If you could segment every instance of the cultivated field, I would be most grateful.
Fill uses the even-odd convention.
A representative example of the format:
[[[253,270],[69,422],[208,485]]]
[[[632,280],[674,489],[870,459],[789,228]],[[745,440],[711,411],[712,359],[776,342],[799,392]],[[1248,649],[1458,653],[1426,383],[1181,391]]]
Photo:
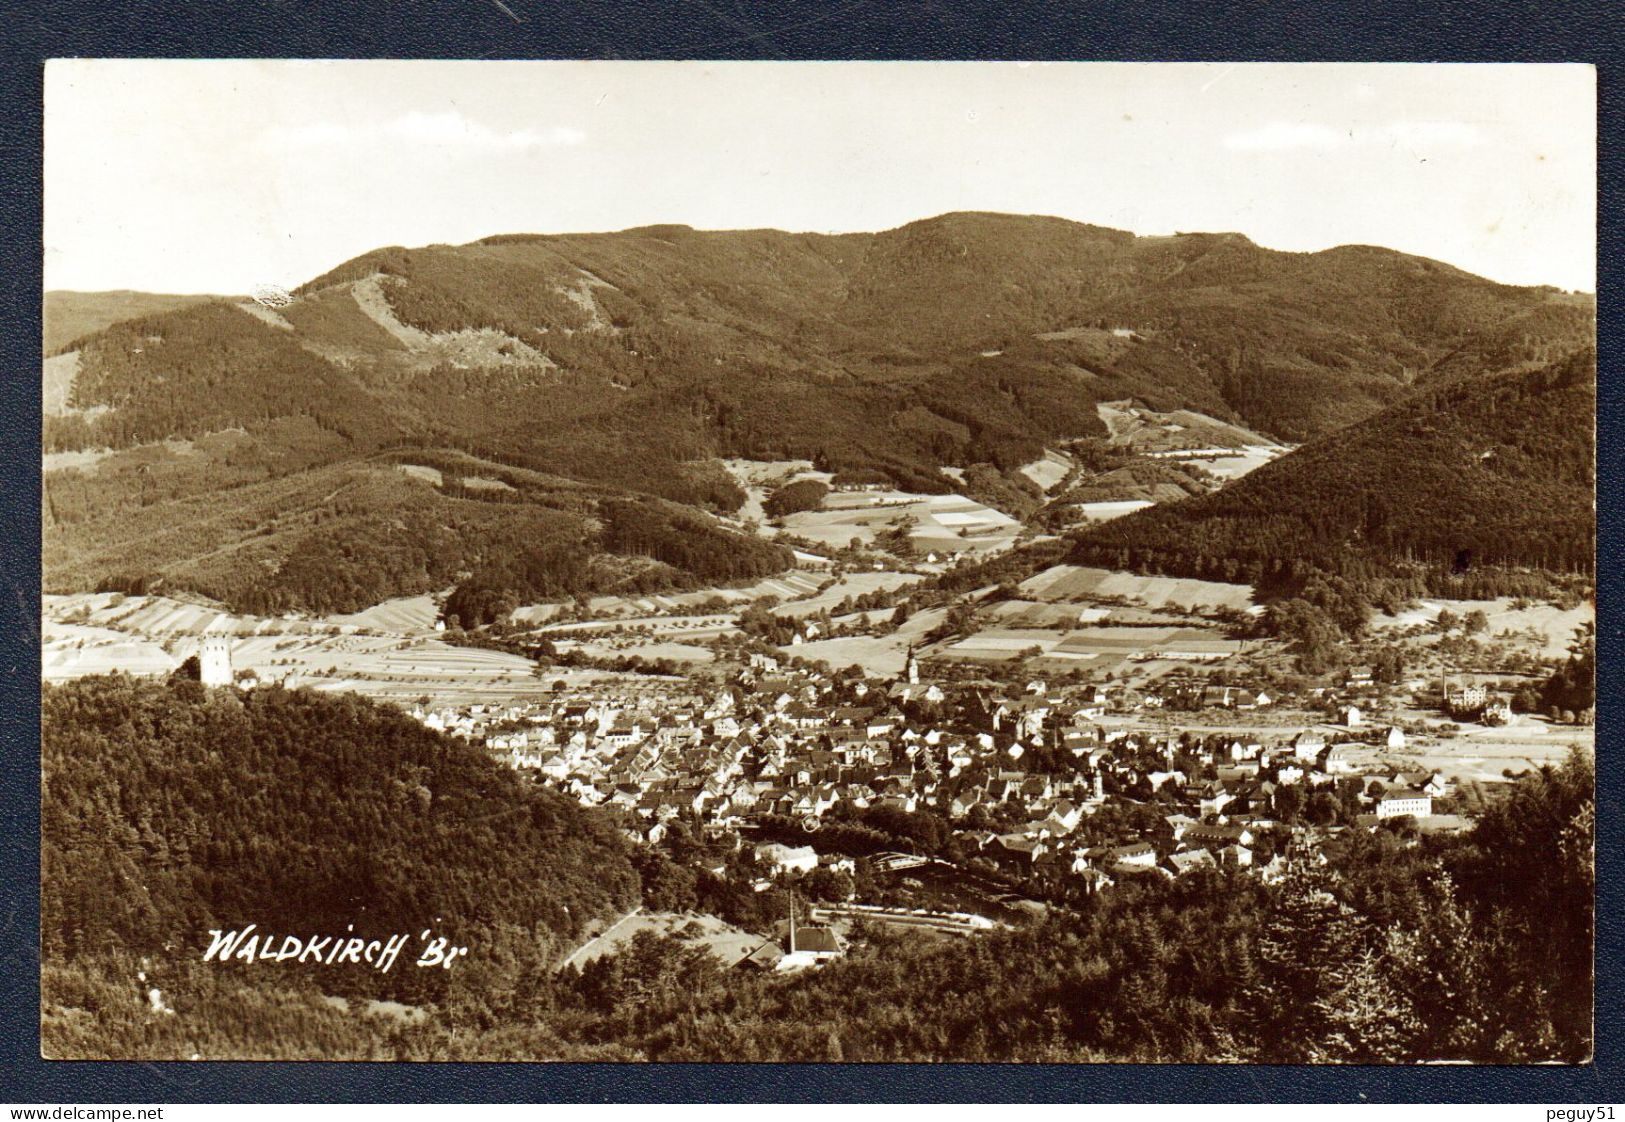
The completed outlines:
[[[630,620],[689,612],[713,599],[720,599],[741,607],[752,601],[772,597],[782,603],[811,596],[832,578],[828,574],[807,572],[797,570],[764,580],[744,588],[710,588],[681,593],[657,594],[635,597],[605,596],[593,598],[588,604],[596,616]],[[514,623],[540,624],[550,620],[562,610],[562,604],[547,603],[519,607],[511,617]]]
[[[991,607],[990,612],[1002,626],[1018,628],[1049,628],[1068,629],[1083,624],[1092,624],[1102,622],[1112,615],[1111,609],[1062,604],[1049,604],[1018,600],[999,602]]]
[[[559,653],[577,651],[597,658],[613,658],[630,655],[649,660],[662,659],[680,663],[708,663],[714,661],[714,653],[706,647],[652,638],[631,636],[615,639],[568,640],[555,642]]]
[[[1071,504],[1067,509],[1073,512],[1084,521],[1099,522],[1111,520],[1153,505],[1150,500],[1114,500]]]
[[[1059,564],[1043,571],[1018,586],[1025,596],[1035,601],[1088,603],[1091,599],[1120,598],[1153,607],[1174,607],[1189,610],[1205,608],[1228,608],[1247,611],[1252,608],[1252,589],[1246,585],[1129,574],[1110,570]]]
[[[1072,469],[1073,461],[1065,453],[1046,449],[1044,455],[1037,460],[1020,468],[1021,473],[1047,493],[1052,490],[1065,479]]]
[[[155,676],[167,674],[178,666],[180,661],[156,642],[135,638],[119,631],[46,620],[41,652],[43,681],[56,681],[118,671],[140,676]]]
[[[709,638],[737,632],[737,614],[730,611],[708,614],[664,615],[605,620],[599,619],[543,624],[528,634],[555,640],[572,638],[583,633],[612,630],[623,636]]]
[[[931,652],[937,656],[979,661],[1003,661],[1014,658],[1022,652],[1036,649],[1043,654],[1047,654],[1061,645],[1066,633],[1053,630],[1006,628],[987,628],[960,639],[945,642]]]
[[[800,617],[832,609],[843,600],[881,590],[890,590],[909,586],[923,579],[917,573],[883,572],[859,572],[845,574],[829,587],[811,596],[775,609],[775,614],[791,617]]]
[[[747,603],[740,590],[720,590],[740,596],[727,611],[703,613],[670,612],[538,625],[532,634],[552,640],[561,651],[578,650],[601,658],[626,655],[691,663],[713,662],[713,652],[702,644],[718,637],[738,634],[737,609]],[[775,614],[797,619],[832,610],[849,597],[906,586],[922,579],[916,573],[866,572],[843,575],[821,591],[810,579],[797,581],[794,587],[786,586],[786,578],[763,582],[747,591],[778,597],[781,590],[800,593],[803,598],[774,607]],[[616,601],[617,608],[632,605],[658,608],[667,603],[681,610],[683,600],[703,601],[717,592],[699,592],[676,597],[653,597],[632,601]],[[887,646],[884,662],[902,658]],[[847,623],[856,622],[863,613],[854,613],[840,618]],[[613,637],[591,634],[608,628],[618,629]],[[890,617],[890,608],[870,614],[874,617]],[[818,576],[818,584],[830,582],[829,576]],[[523,609],[524,618],[537,614],[531,609]],[[801,591],[811,587],[812,596]]]
[[[324,620],[280,619],[235,615],[204,606],[156,597],[124,597],[112,593],[45,597],[42,625],[42,678],[51,682],[116,670],[145,675],[163,675],[198,651],[203,635],[232,636],[231,656],[234,670],[252,670],[263,680],[327,691],[348,691],[395,702],[411,702],[425,695],[442,705],[493,703],[546,694],[554,681],[578,682],[617,676],[593,671],[550,669],[540,678],[529,660],[500,652],[458,647],[420,633],[410,634]]]
[[[1224,455],[1194,458],[1185,458],[1183,462],[1191,463],[1227,481],[1239,478],[1274,460],[1291,449],[1285,447],[1252,445]]]
[[[791,533],[835,549],[849,545],[853,539],[870,546],[879,534],[912,518],[911,539],[918,551],[988,553],[1009,547],[1021,525],[1011,517],[959,495],[923,495],[894,491],[872,492],[833,493],[826,498],[823,510],[794,513],[784,520],[785,528]]]
[[[388,600],[360,612],[326,617],[329,623],[405,633],[432,632],[440,611],[435,598],[427,594],[413,597]]]
[[[1035,649],[1039,658],[1064,661],[1070,665],[1100,670],[1113,669],[1129,661],[1181,662],[1218,661],[1244,651],[1243,642],[1225,639],[1214,631],[1197,628],[1095,626],[1063,630],[1004,627],[987,628],[960,639],[942,643],[931,652],[935,656],[958,660],[993,662],[1010,660]]]
[[[780,648],[785,653],[809,660],[827,662],[834,670],[856,665],[871,677],[889,677],[898,675],[905,669],[909,650],[922,643],[925,634],[940,624],[947,611],[939,608],[916,612],[899,628],[885,636],[862,636],[821,640]]]

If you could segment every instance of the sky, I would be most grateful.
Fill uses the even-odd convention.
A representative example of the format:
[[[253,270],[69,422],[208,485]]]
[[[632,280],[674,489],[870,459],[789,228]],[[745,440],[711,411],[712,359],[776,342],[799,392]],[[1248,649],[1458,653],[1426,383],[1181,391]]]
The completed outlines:
[[[957,209],[1052,215],[1146,234],[1235,230],[1270,248],[1299,252],[1370,243],[1435,258],[1501,282],[1595,290],[1596,76],[1590,66],[1514,64],[827,63],[52,60],[46,68],[44,269],[46,288],[240,294],[266,284],[292,287],[377,246],[460,243],[499,233],[605,231],[657,223],[824,232],[877,231]]]

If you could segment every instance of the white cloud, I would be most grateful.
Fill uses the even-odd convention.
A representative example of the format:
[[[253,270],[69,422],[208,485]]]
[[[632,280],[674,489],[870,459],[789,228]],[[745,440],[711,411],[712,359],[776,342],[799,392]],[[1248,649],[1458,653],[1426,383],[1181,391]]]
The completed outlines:
[[[565,126],[499,131],[454,111],[432,112],[413,111],[384,121],[356,123],[321,123],[291,127],[273,127],[263,135],[264,144],[275,149],[337,148],[408,145],[478,153],[515,152],[583,144],[587,136],[581,129]]]

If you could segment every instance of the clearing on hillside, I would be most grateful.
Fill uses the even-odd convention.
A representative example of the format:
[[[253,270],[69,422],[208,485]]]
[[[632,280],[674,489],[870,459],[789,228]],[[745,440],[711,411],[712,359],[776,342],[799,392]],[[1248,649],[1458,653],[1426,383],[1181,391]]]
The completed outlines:
[[[646,912],[638,910],[623,918],[567,956],[559,965],[580,968],[596,959],[617,953],[626,948],[638,934],[645,932],[672,937],[690,946],[706,949],[726,967],[734,966],[768,942],[765,938],[737,928],[710,914],[661,912]]]
[[[1097,411],[1111,434],[1111,443],[1153,458],[1193,464],[1226,481],[1240,477],[1291,450],[1288,446],[1245,428],[1189,410],[1161,413],[1134,405],[1132,401],[1099,402]]]
[[[917,552],[947,554],[996,552],[1011,545],[1021,524],[1010,516],[960,495],[928,495],[894,491],[832,493],[825,500],[823,510],[794,513],[783,520],[788,532],[838,550],[856,539],[866,547],[887,530],[908,525],[910,538]]]
[[[1074,465],[1072,459],[1063,452],[1047,449],[1042,457],[1020,468],[1021,473],[1047,493],[1051,491],[1069,475]]]
[[[647,617],[687,614],[717,599],[730,606],[741,607],[752,601],[772,597],[781,603],[809,598],[831,579],[830,575],[796,570],[763,580],[744,588],[714,587],[684,592],[638,596],[599,596],[588,601],[591,610],[597,618],[635,620]],[[510,616],[513,622],[523,624],[540,624],[549,621],[563,610],[564,606],[555,602],[521,606]]]
[[[1251,586],[1189,579],[1149,576],[1063,564],[1051,567],[1024,581],[1019,587],[1026,598],[1042,602],[1085,602],[1108,598],[1142,602],[1149,607],[1173,606],[1186,609],[1219,608],[1245,611],[1253,609]]]
[[[1146,453],[1170,453],[1216,449],[1236,450],[1252,447],[1281,447],[1278,443],[1267,437],[1240,426],[1189,410],[1162,413],[1138,406],[1129,400],[1097,403],[1097,412],[1111,434],[1111,443]]]
[[[1563,655],[1574,638],[1575,632],[1583,623],[1595,622],[1595,606],[1589,602],[1572,608],[1561,608],[1551,603],[1535,603],[1520,609],[1513,609],[1513,599],[1504,598],[1492,601],[1471,601],[1432,599],[1421,601],[1417,607],[1393,616],[1377,613],[1370,622],[1374,629],[1392,629],[1423,624],[1434,625],[1442,611],[1449,610],[1459,618],[1475,611],[1485,612],[1487,619],[1484,637],[1494,637],[1505,631],[1520,633],[1533,631],[1538,637],[1541,653],[1552,658]]]

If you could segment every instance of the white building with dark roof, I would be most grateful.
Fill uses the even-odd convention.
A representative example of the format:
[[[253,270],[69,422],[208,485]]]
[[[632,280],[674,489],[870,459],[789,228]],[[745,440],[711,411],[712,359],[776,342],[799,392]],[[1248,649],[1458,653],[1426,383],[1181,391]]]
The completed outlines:
[[[1376,804],[1376,815],[1379,820],[1408,815],[1418,817],[1426,817],[1432,815],[1432,796],[1420,791],[1408,788],[1392,788],[1382,794]]]

